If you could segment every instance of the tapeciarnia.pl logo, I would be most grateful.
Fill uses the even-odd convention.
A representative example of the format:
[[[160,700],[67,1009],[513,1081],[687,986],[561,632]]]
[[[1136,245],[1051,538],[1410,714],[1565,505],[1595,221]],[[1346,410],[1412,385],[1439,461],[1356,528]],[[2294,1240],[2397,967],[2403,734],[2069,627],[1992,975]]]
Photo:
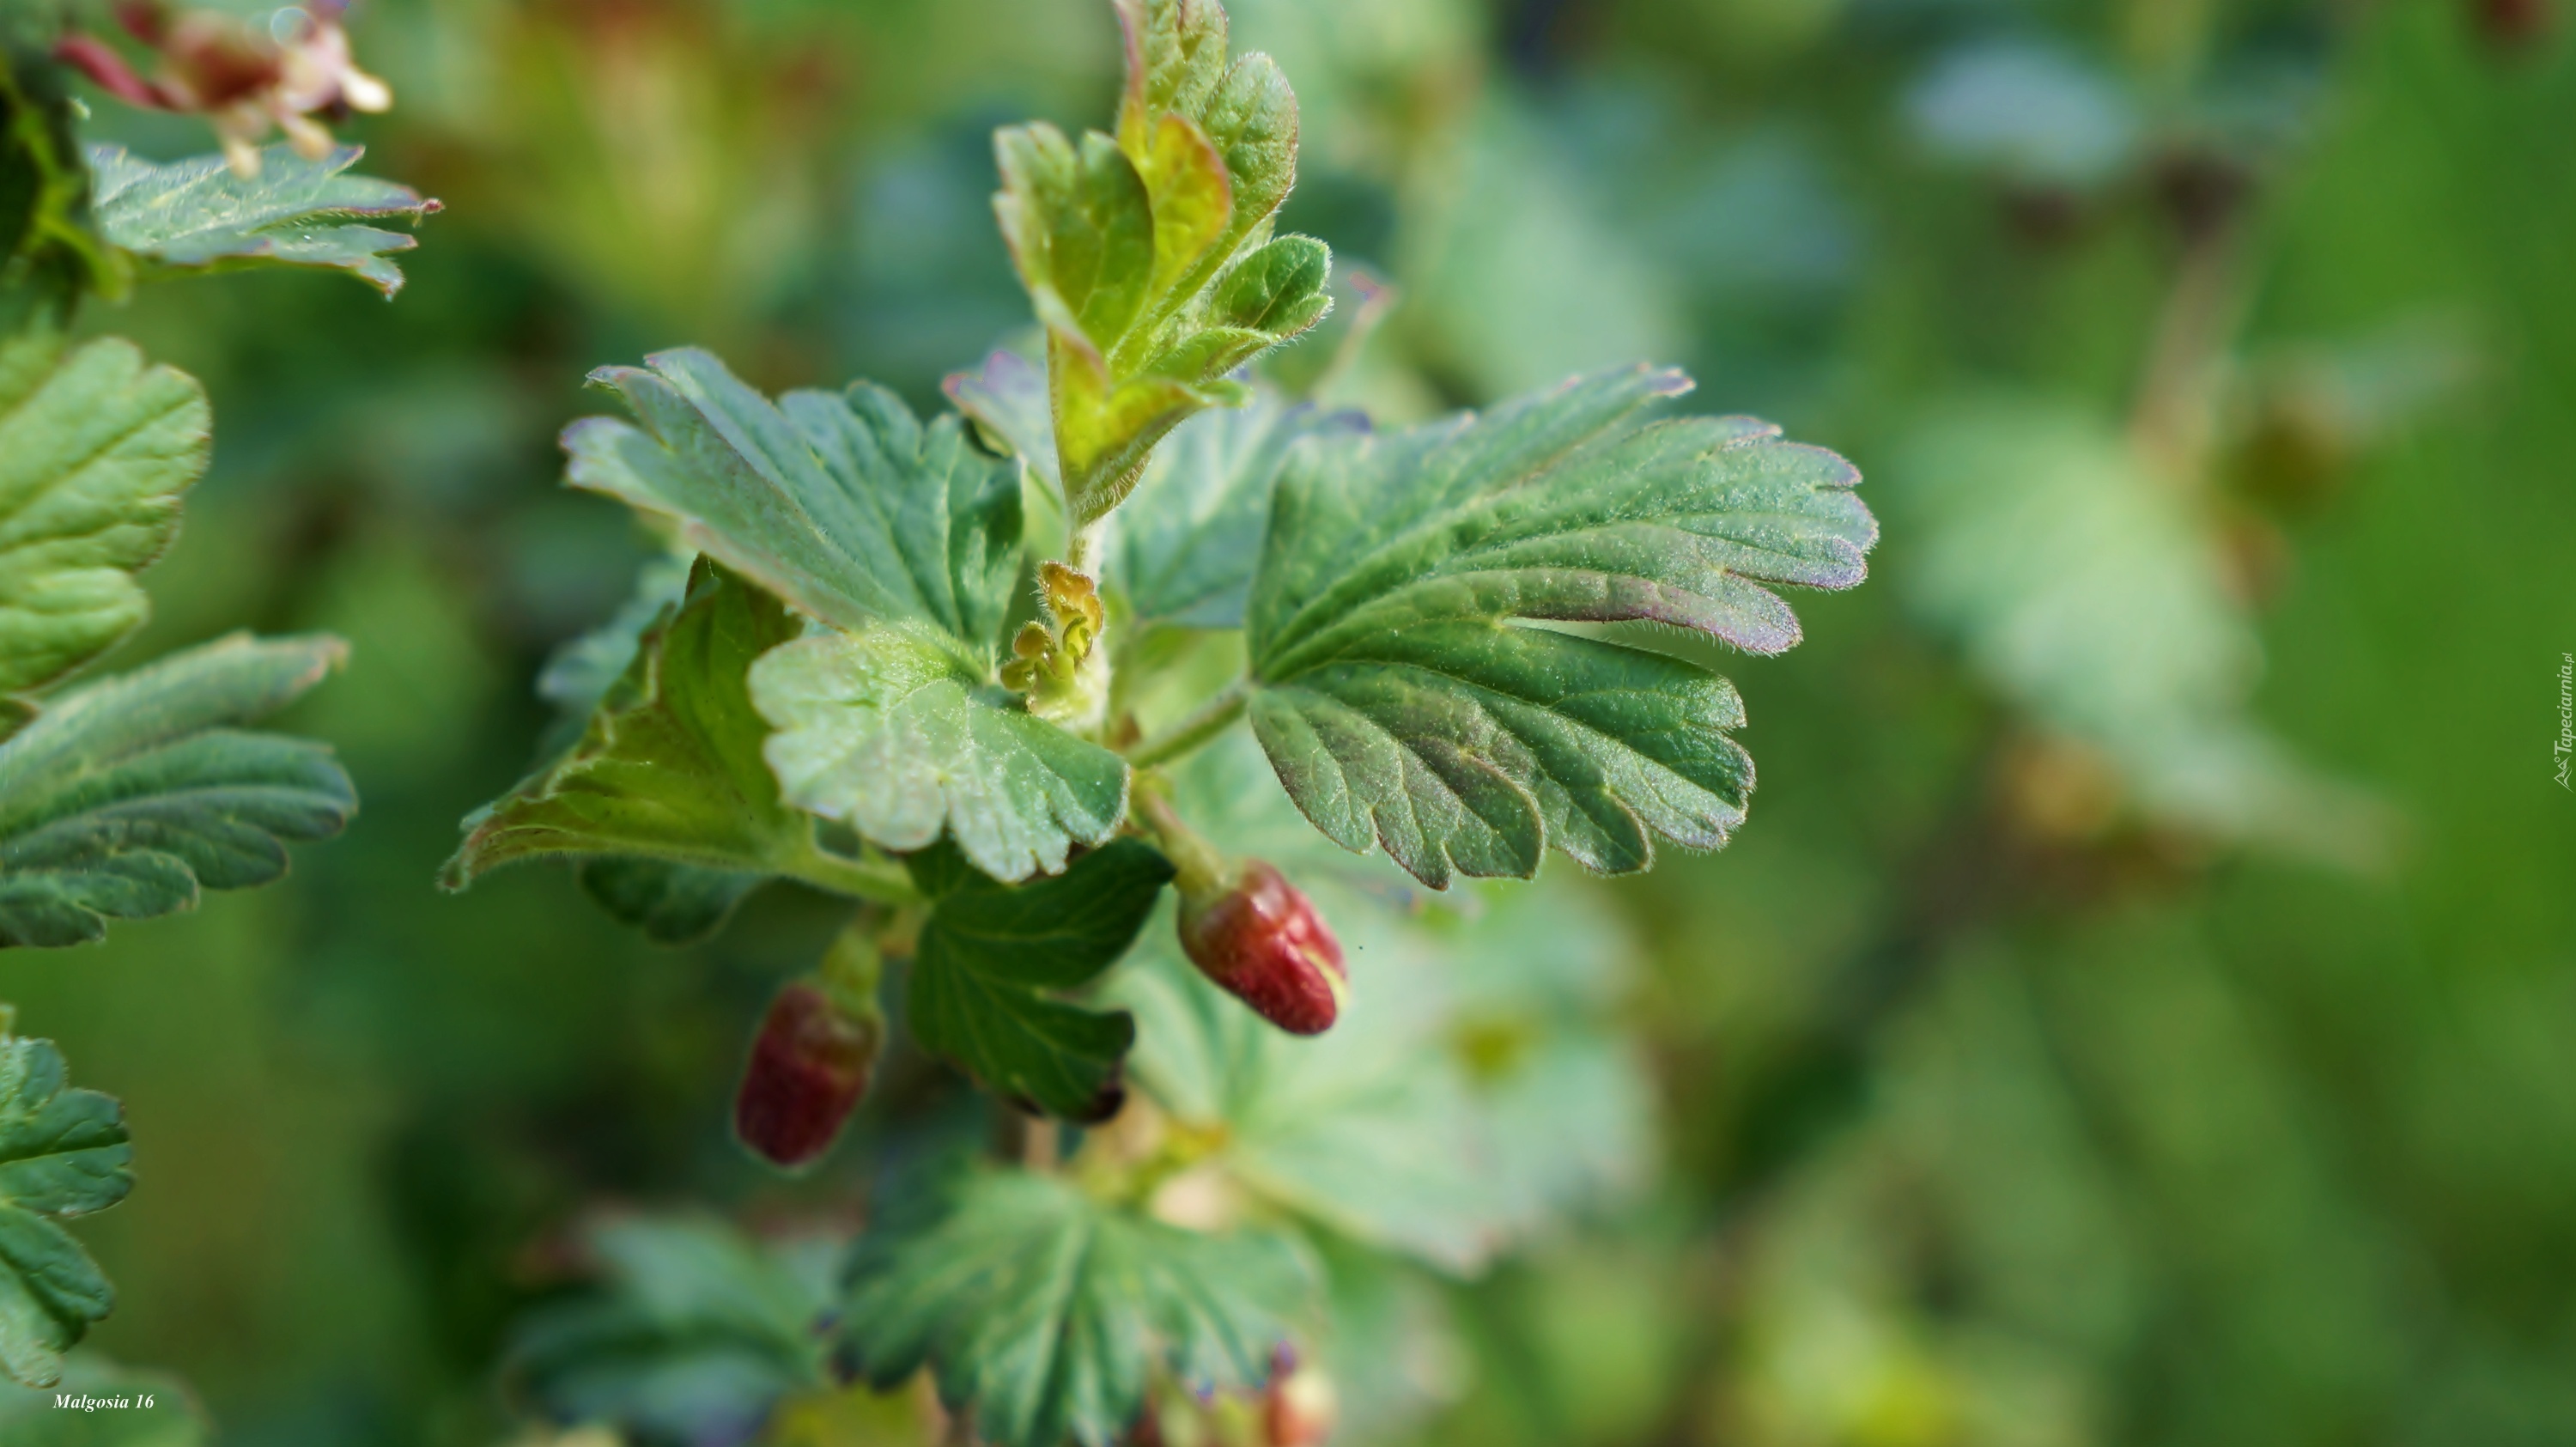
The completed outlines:
[[[2555,763],[2555,781],[2563,788],[2576,793],[2576,785],[2571,785],[2571,761],[2576,761],[2576,653],[2562,653],[2558,672],[2560,731],[2553,748]]]

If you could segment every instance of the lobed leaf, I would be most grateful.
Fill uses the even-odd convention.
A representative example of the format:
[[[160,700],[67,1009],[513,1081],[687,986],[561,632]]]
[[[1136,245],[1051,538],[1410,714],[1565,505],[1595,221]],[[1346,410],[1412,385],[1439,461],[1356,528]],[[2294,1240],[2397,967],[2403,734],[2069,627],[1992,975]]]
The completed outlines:
[[[1648,866],[1656,834],[1693,847],[1717,847],[1743,816],[1753,781],[1752,760],[1725,735],[1744,721],[1738,697],[1723,677],[1666,655],[1519,623],[1649,621],[1691,629],[1757,653],[1778,653],[1798,641],[1797,620],[1772,585],[1844,588],[1860,582],[1877,524],[1851,491],[1858,475],[1833,453],[1779,441],[1777,429],[1742,417],[1633,421],[1643,404],[1688,389],[1680,373],[1637,368],[1585,377],[1497,408],[1391,434],[1334,440],[1295,455],[1279,485],[1247,615],[1254,727],[1290,795],[1321,831],[1355,852],[1377,843],[1426,885],[1445,887],[1454,874],[1530,876],[1550,842],[1591,869],[1620,873]]]
[[[687,553],[665,553],[647,561],[628,600],[602,626],[564,642],[551,654],[537,681],[537,692],[558,711],[540,745],[540,757],[551,761],[569,751],[587,733],[598,705],[630,670],[646,635],[686,601],[697,560]],[[654,943],[674,946],[697,942],[716,934],[742,899],[772,876],[760,871],[705,868],[638,854],[583,857],[575,868],[585,892],[614,917],[643,931]]]
[[[1128,949],[1174,871],[1166,859],[1139,840],[1121,839],[1081,856],[1060,876],[1009,887],[979,872],[955,849],[942,846],[912,856],[908,862],[916,883],[934,902],[917,947],[907,1009],[912,1032],[922,1047],[957,1060],[987,1087],[1051,1114],[1089,1123],[1114,1116],[1124,1098],[1120,1064],[1134,1038],[1133,1023],[1124,1013],[1102,1014],[1064,1003],[1055,996],[1089,985]]]
[[[112,1288],[89,1255],[58,1221],[113,1206],[131,1190],[131,1149],[119,1102],[95,1091],[68,1088],[64,1059],[53,1041],[0,1035],[0,1371],[30,1386],[51,1386],[63,1375],[63,1355],[115,1304]]]
[[[359,146],[338,146],[319,159],[307,159],[285,144],[265,148],[257,176],[243,178],[218,154],[164,164],[136,158],[119,146],[89,147],[97,223],[109,241],[146,262],[146,271],[192,273],[277,265],[345,270],[390,297],[403,286],[403,274],[387,256],[417,246],[414,236],[356,223],[343,224],[346,218],[421,217],[439,210],[441,204],[397,183],[345,173],[364,153]]]
[[[1354,412],[1324,412],[1262,391],[1248,407],[1200,414],[1177,428],[1149,461],[1127,506],[1115,515],[1107,536],[1104,573],[1110,586],[1124,596],[1134,627],[1241,628],[1245,604],[1277,481],[1296,443],[1309,436],[1346,436],[1366,431],[1366,418]]]
[[[1269,856],[1315,897],[1353,962],[1349,1006],[1331,1033],[1303,1039],[1269,1029],[1189,966],[1165,924],[1154,927],[1102,996],[1135,1012],[1139,1038],[1129,1066],[1136,1086],[1191,1139],[1214,1144],[1200,1163],[1252,1198],[1327,1225],[1338,1234],[1460,1274],[1482,1269],[1498,1252],[1639,1181],[1651,1155],[1649,1078],[1620,1041],[1611,1016],[1631,962],[1616,923],[1565,875],[1469,896],[1473,920],[1429,909],[1384,859],[1356,860],[1321,839],[1276,792],[1258,788],[1265,767],[1252,740],[1238,735],[1190,759],[1175,779],[1184,814],[1233,846]]]
[[[1446,1053],[1437,963],[1415,940],[1346,909],[1332,911],[1333,926],[1357,961],[1344,1014],[1325,1035],[1301,1039],[1278,1032],[1203,977],[1180,952],[1167,924],[1157,928],[1105,997],[1133,1011],[1140,1039],[1131,1062],[1137,1087],[1193,1138],[1222,1143],[1200,1166],[1219,1170],[1234,1188],[1362,1242],[1465,1275],[1484,1266],[1507,1243],[1506,1203],[1492,1187],[1493,1141],[1464,1073]]]
[[[1118,10],[1126,46],[1126,76],[1116,134],[1087,133],[1077,142],[1044,122],[998,131],[996,216],[1047,339],[1054,445],[1069,515],[1078,528],[1108,514],[1131,488],[1153,445],[1188,415],[1244,398],[1226,374],[1315,324],[1329,308],[1329,250],[1309,237],[1268,238],[1270,221],[1293,185],[1298,124],[1295,98],[1273,62],[1256,52],[1229,63],[1226,14],[1214,0],[1121,0]]]
[[[901,853],[926,848],[945,835],[982,871],[1004,881],[1063,870],[1072,845],[1105,843],[1124,819],[1129,774],[1119,756],[1037,717],[939,640],[910,629],[882,628],[855,634],[822,633],[780,647],[753,665],[749,686],[761,712],[777,730],[765,753],[790,805],[852,826],[872,843]]]
[[[792,393],[774,406],[701,351],[658,353],[648,369],[608,368],[596,376],[625,395],[645,427],[593,417],[566,432],[572,481],[674,521],[687,541],[833,630],[780,646],[750,672],[758,712],[780,731],[766,751],[788,806],[848,823],[881,848],[917,851],[949,832],[984,871],[1006,880],[1062,868],[1071,845],[1102,843],[1123,818],[1127,768],[1115,755],[1028,713],[1024,700],[999,685],[1000,642],[1017,590],[1022,513],[1015,465],[978,450],[953,414],[924,427],[893,395],[864,382],[842,394]]]
[[[323,744],[238,729],[300,696],[343,659],[346,646],[326,636],[261,640],[235,635],[46,701],[46,711],[0,746],[0,945],[65,946],[102,938],[108,919],[146,917],[194,907],[200,888],[236,889],[269,882],[287,868],[286,841],[325,838],[341,829],[357,805],[349,780]]]
[[[1613,1014],[1631,959],[1617,924],[1566,874],[1470,893],[1460,909],[1436,909],[1383,859],[1357,860],[1320,837],[1276,791],[1259,787],[1267,768],[1253,739],[1234,736],[1182,764],[1175,780],[1182,814],[1238,849],[1269,857],[1311,894],[1350,957],[1350,1001],[1331,1033],[1303,1039],[1269,1029],[1182,959],[1167,921],[1153,926],[1102,995],[1137,1015],[1132,1080],[1178,1131],[1207,1149],[1195,1168],[1218,1173],[1236,1195],[1328,1225],[1335,1233],[1454,1272],[1474,1272],[1509,1247],[1637,1184],[1651,1155],[1649,1075],[1619,1040]]]
[[[801,631],[783,604],[703,559],[692,571],[686,601],[645,632],[625,674],[599,701],[581,738],[559,758],[466,821],[467,836],[441,876],[451,890],[502,864],[543,855],[634,855],[704,870],[758,876],[786,870],[812,850],[812,822],[785,805],[761,755],[768,728],[753,706],[744,677],[755,659]],[[631,886],[625,893],[644,915],[658,907],[641,898],[642,885],[631,875],[611,881]]]
[[[587,728],[598,705],[628,672],[646,635],[686,600],[697,559],[691,552],[665,552],[647,560],[640,568],[630,595],[611,617],[592,630],[564,641],[551,652],[536,681],[536,693],[555,709],[555,718],[539,744],[539,761],[550,759],[572,746]]]
[[[905,622],[933,629],[971,657],[997,648],[1017,574],[1022,516],[1012,466],[973,447],[957,417],[944,416],[925,427],[892,392],[862,381],[839,394],[797,390],[773,405],[704,351],[681,349],[651,355],[646,368],[602,367],[591,380],[623,396],[643,427],[608,418],[583,418],[564,431],[571,485],[608,495],[675,524],[686,542],[820,622],[845,631]]]
[[[148,599],[131,575],[157,558],[177,533],[182,495],[204,471],[209,449],[209,413],[202,390],[193,379],[169,367],[148,365],[133,344],[108,337],[63,353],[30,354],[27,365],[0,369],[0,697],[41,687],[91,660],[139,626],[149,612]]]
[[[844,1340],[862,1375],[880,1387],[893,1386],[928,1365],[949,1410],[971,1414],[977,1438],[998,1447],[1102,1447],[1123,1440],[1144,1406],[1148,1380],[1163,1375],[1198,1393],[1256,1388],[1266,1381],[1276,1352],[1316,1311],[1318,1269],[1295,1239],[1273,1232],[1193,1233],[1093,1199],[1061,1177],[984,1170],[964,1173],[889,1203],[862,1237],[854,1253],[843,1319]]]
[[[768,1244],[752,1241],[724,1222],[693,1216],[609,1218],[584,1231],[582,1244],[601,1266],[601,1290],[535,1313],[514,1332],[503,1378],[559,1422],[613,1424],[640,1442],[748,1442],[783,1396],[826,1384],[825,1339],[816,1328],[831,1304],[833,1245],[823,1237]]]

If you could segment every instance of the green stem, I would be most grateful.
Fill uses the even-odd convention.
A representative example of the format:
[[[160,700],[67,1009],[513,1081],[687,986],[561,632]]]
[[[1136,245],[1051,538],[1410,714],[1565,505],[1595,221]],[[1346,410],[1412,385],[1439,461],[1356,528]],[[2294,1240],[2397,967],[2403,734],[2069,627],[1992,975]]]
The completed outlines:
[[[919,904],[924,898],[901,863],[878,859],[853,859],[824,850],[809,840],[799,854],[778,863],[780,873],[825,891],[859,899],[897,905]]]
[[[1227,888],[1236,869],[1226,856],[1181,820],[1166,793],[1167,782],[1154,775],[1140,781],[1132,805],[1177,873],[1174,883],[1185,901],[1208,899]]]
[[[1139,742],[1124,752],[1132,767],[1142,769],[1178,759],[1206,744],[1241,717],[1248,705],[1249,679],[1238,679],[1172,728]]]
[[[1102,522],[1096,519],[1086,524],[1076,521],[1070,514],[1069,504],[1066,564],[1078,572],[1096,577]]]
[[[879,994],[882,972],[882,955],[876,938],[886,921],[881,911],[864,911],[831,942],[816,972],[823,988],[839,1012],[853,1020],[882,1020]]]

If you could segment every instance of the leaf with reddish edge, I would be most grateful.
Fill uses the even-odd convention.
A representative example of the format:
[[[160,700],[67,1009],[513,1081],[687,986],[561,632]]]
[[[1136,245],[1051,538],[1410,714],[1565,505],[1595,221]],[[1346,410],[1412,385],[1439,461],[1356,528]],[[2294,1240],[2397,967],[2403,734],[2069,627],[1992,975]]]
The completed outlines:
[[[1878,525],[1852,492],[1858,474],[1834,453],[1781,441],[1776,428],[1741,416],[1635,420],[1644,405],[1690,388],[1679,372],[1638,367],[1587,376],[1495,408],[1397,432],[1325,440],[1296,454],[1279,483],[1247,616],[1253,725],[1291,797],[1323,833],[1355,852],[1379,845],[1425,884],[1442,889],[1456,874],[1530,877],[1550,843],[1591,869],[1615,873],[1648,867],[1657,835],[1691,847],[1716,848],[1743,818],[1753,782],[1752,760],[1726,734],[1744,721],[1734,688],[1712,671],[1668,655],[1526,623],[1656,621],[1766,655],[1794,645],[1799,625],[1776,585],[1846,588],[1859,583]]]
[[[1123,0],[1118,9],[1126,51],[1126,75],[1116,133],[1071,137],[1045,123],[1003,129],[994,141],[1002,185],[994,200],[997,220],[1045,335],[1053,441],[1068,518],[1084,528],[1120,505],[1156,442],[1193,412],[1243,401],[1243,388],[1226,374],[1313,326],[1329,309],[1329,250],[1309,237],[1270,237],[1270,226],[1294,179],[1298,124],[1295,98],[1272,60],[1256,52],[1229,63],[1225,12],[1214,0]]]

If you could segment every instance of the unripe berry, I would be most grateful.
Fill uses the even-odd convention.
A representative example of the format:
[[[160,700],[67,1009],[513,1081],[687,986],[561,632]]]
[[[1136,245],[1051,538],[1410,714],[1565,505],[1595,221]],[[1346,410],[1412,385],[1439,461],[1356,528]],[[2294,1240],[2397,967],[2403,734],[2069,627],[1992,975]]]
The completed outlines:
[[[1247,860],[1235,870],[1231,879],[1192,890],[1186,873],[1177,930],[1185,952],[1202,973],[1282,1030],[1299,1035],[1319,1034],[1334,1023],[1347,977],[1339,944],[1308,898],[1265,861]]]
[[[745,1147],[777,1166],[793,1170],[812,1164],[833,1144],[864,1092],[884,1037],[883,1019],[872,1010],[846,1011],[814,980],[797,980],[782,987],[772,1001],[755,1037],[736,1099],[734,1127]]]

